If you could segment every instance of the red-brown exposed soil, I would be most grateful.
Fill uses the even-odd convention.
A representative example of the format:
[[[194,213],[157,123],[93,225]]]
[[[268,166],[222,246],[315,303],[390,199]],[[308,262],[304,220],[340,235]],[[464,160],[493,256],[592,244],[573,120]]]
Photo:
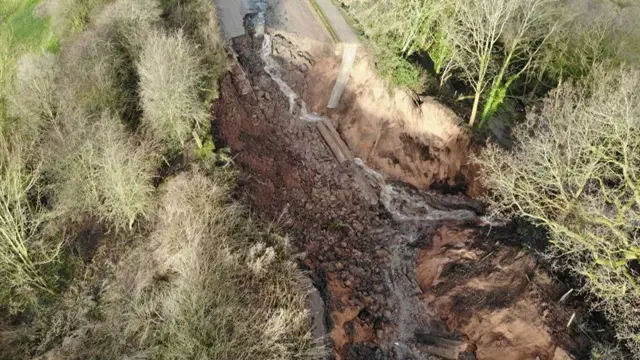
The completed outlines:
[[[328,114],[336,121],[338,129],[351,149],[371,167],[392,177],[420,188],[427,188],[436,183],[451,186],[473,184],[472,174],[468,165],[468,156],[471,145],[469,133],[462,125],[462,121],[454,112],[438,102],[434,98],[413,96],[404,90],[391,90],[375,73],[366,55],[360,56],[353,69],[343,97],[337,109],[331,110],[326,108],[334,81],[339,71],[340,58],[326,53],[310,71],[305,83],[314,85],[304,87],[301,91],[313,110],[320,114]]]
[[[564,328],[574,310],[579,318],[583,312],[556,304],[565,289],[545,273],[528,254],[502,244],[514,231],[481,227],[478,223],[410,221],[400,220],[377,204],[372,204],[362,183],[356,180],[363,169],[352,163],[338,164],[313,123],[304,122],[289,112],[289,102],[264,70],[259,56],[260,40],[244,37],[233,41],[238,60],[229,59],[230,71],[221,82],[221,96],[214,108],[214,131],[217,141],[229,146],[239,171],[240,186],[239,195],[245,198],[257,214],[289,233],[293,244],[302,252],[301,265],[307,269],[324,299],[327,312],[326,319],[334,359],[429,359],[435,346],[424,341],[424,333],[455,340],[457,350],[440,352],[445,356],[485,359],[562,359],[565,350],[577,354],[584,352],[587,341]],[[462,129],[437,129],[430,132],[450,141],[442,143],[424,130],[422,134],[406,123],[392,124],[391,119],[353,104],[365,97],[354,83],[342,108],[329,114],[351,148],[371,166],[390,176],[426,189],[437,181],[454,182],[458,174],[465,172],[469,141]],[[274,40],[275,54],[286,70],[283,79],[307,99],[312,107],[320,109],[325,93],[312,94],[318,89],[326,90],[333,72],[322,79],[321,66],[331,67],[331,54],[323,47],[316,52],[298,48],[283,36]],[[425,100],[421,110],[442,108]],[[370,183],[378,192],[381,179]],[[402,117],[403,111],[391,109],[395,117]],[[375,129],[385,122],[387,127],[382,131]],[[392,155],[400,161],[396,164],[390,160]],[[385,88],[368,90],[385,92]]]
[[[507,359],[522,360],[535,358],[546,359],[558,359],[563,350],[557,347],[558,339],[566,330],[566,326],[574,310],[581,317],[583,310],[558,306],[556,302],[567,289],[550,278],[544,269],[540,268],[532,257],[522,250],[506,247],[493,247],[476,243],[483,234],[474,229],[461,229],[442,226],[433,237],[432,243],[419,251],[416,261],[418,282],[423,293],[421,297],[429,309],[440,316],[449,329],[459,329],[477,347],[476,356],[480,359]],[[564,347],[575,352],[583,346],[584,339],[574,339],[564,336],[561,343]]]

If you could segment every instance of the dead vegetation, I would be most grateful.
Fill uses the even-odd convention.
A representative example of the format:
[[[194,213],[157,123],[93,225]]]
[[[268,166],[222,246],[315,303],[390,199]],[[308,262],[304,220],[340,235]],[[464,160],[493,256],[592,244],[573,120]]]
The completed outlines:
[[[71,312],[80,310],[81,316],[74,321],[81,327],[73,332],[73,338],[46,354],[50,358],[90,358],[110,354],[110,359],[139,356],[164,359],[313,359],[320,351],[311,336],[305,302],[304,286],[286,239],[260,229],[258,225],[247,218],[240,207],[227,204],[229,188],[224,180],[210,178],[195,169],[168,180],[159,190],[161,194],[152,233],[147,239],[141,239],[115,267],[112,280],[104,285],[101,296],[98,319],[89,320],[91,304],[80,304],[77,299],[65,311]]]
[[[208,129],[210,103],[217,95],[217,78],[224,68],[223,43],[219,36],[215,8],[211,1],[93,1],[55,0],[48,5],[53,26],[62,43],[59,53],[27,54],[19,60],[15,80],[6,95],[8,110],[0,140],[0,311],[0,357],[57,359],[102,358],[222,359],[312,359],[321,349],[312,338],[305,304],[305,284],[285,239],[265,230],[237,205],[229,202],[230,170],[215,168],[215,146],[190,141],[194,133],[199,142]],[[176,154],[183,153],[185,173],[174,174],[169,178],[158,178],[160,166]],[[196,146],[199,160],[192,159]]]

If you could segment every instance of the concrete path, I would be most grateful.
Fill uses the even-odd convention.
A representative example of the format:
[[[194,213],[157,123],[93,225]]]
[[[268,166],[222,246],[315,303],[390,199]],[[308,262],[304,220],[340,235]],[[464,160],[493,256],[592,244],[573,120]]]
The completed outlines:
[[[301,37],[323,42],[332,42],[328,29],[323,25],[319,16],[313,8],[309,0],[269,0],[269,11],[267,15],[267,25],[278,30],[296,34]]]

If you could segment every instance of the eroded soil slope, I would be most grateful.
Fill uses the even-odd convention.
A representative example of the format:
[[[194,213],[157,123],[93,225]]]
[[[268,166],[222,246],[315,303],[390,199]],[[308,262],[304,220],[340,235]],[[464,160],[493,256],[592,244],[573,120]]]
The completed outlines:
[[[471,359],[568,359],[567,353],[584,354],[588,341],[564,327],[574,310],[580,318],[581,310],[556,304],[566,289],[547,275],[528,254],[504,245],[514,230],[484,226],[480,205],[463,195],[453,196],[424,191],[396,181],[400,180],[425,189],[437,181],[454,182],[457,175],[464,177],[469,140],[461,129],[451,128],[419,132],[403,122],[393,123],[392,119],[420,108],[434,109],[428,99],[405,110],[382,89],[367,88],[367,92],[379,92],[378,104],[372,104],[363,90],[351,88],[344,108],[328,114],[353,152],[379,173],[353,162],[338,163],[317,129],[317,123],[300,120],[301,100],[291,103],[264,68],[260,54],[263,38],[241,37],[232,42],[238,59],[229,58],[229,71],[221,83],[221,97],[214,107],[214,134],[219,142],[230,147],[240,174],[240,195],[249,201],[255,212],[291,235],[291,240],[301,253],[300,263],[309,273],[324,298],[332,359],[426,359],[430,358]],[[323,78],[321,68],[334,66],[335,54],[325,46],[298,47],[285,33],[274,37],[274,56],[284,69],[282,79],[305,98],[312,109],[321,110],[324,93],[313,94],[331,83],[331,71]],[[377,110],[386,100],[393,118],[386,118]],[[382,123],[389,127],[383,131],[371,130]],[[370,103],[374,112],[367,112]]]
[[[376,74],[371,65],[371,60],[365,51],[361,49],[341,101],[336,109],[326,109],[332,88],[339,71],[342,56],[336,56],[333,48],[314,46],[313,51],[316,59],[302,82],[293,75],[290,81],[315,113],[329,116],[351,149],[372,168],[417,187],[443,186],[456,187],[461,191],[477,192],[477,189],[467,189],[466,185],[475,185],[472,169],[468,165],[468,157],[471,146],[470,135],[454,112],[431,97],[426,96],[420,97],[401,89],[392,90]],[[283,64],[300,64],[299,49],[309,49],[309,41],[295,36],[276,36],[274,42],[274,52],[284,60]],[[288,66],[289,72],[296,69]],[[337,54],[342,49],[338,45]]]

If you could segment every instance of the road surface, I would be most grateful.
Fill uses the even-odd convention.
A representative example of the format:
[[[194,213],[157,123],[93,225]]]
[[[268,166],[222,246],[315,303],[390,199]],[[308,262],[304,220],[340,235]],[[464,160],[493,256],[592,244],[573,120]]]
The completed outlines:
[[[318,15],[312,6],[310,0],[216,0],[223,31],[226,39],[230,39],[240,36],[245,35],[245,29],[243,25],[245,16],[257,11],[258,5],[266,3],[268,9],[266,17],[266,25],[267,27],[295,34],[302,37],[322,42],[331,42],[332,40],[329,32],[322,23]]]

